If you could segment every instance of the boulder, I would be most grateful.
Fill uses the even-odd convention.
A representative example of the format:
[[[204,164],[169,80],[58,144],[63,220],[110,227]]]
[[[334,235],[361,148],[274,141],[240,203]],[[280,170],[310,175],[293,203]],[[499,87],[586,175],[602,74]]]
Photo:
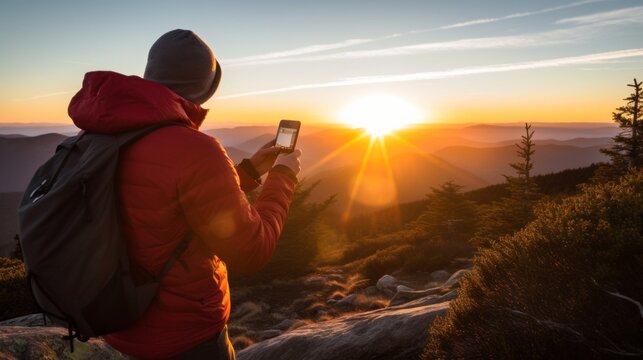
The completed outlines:
[[[0,358],[5,359],[94,359],[98,360],[119,359],[128,359],[128,357],[110,347],[103,340],[94,338],[86,342],[74,341],[74,352],[71,354],[69,343],[61,338],[67,334],[67,329],[59,327],[36,327],[14,326],[0,326]]]
[[[387,292],[394,292],[396,289],[397,284],[398,286],[398,280],[394,277],[390,275],[384,275],[377,281],[376,286],[380,291]]]
[[[356,298],[356,294],[352,294],[345,297],[337,302],[337,305],[349,305],[353,304]]]
[[[449,279],[441,286],[445,287],[449,287],[451,288],[455,287],[459,287],[459,282],[461,278],[470,272],[470,270],[462,269],[457,271],[449,277]]]
[[[252,331],[248,332],[249,336],[260,341],[267,339],[273,338],[282,334],[284,332],[283,331],[276,329],[271,329],[267,330],[257,331]]]
[[[402,292],[398,291],[394,297],[389,301],[388,307],[395,306],[406,303],[412,300],[419,299],[424,299],[425,304],[430,304],[443,302],[452,300],[456,298],[457,292],[453,290],[446,294],[442,295],[436,295],[437,291],[433,291],[431,295],[426,295],[427,291],[423,290],[421,291],[412,291]],[[438,289],[439,292],[442,289]]]
[[[413,291],[415,290],[409,287],[404,285],[398,285],[396,288],[397,292],[402,291]]]
[[[450,273],[444,270],[436,270],[438,271],[431,272],[430,276],[432,280],[438,282],[442,283],[449,279],[450,275]]]
[[[329,359],[392,359],[390,360],[417,358],[426,343],[428,335],[427,329],[435,318],[446,313],[449,303],[429,304],[436,299],[424,298],[401,305],[345,316],[314,324],[307,325],[262,342],[256,343],[238,352],[237,356],[238,360],[291,359],[324,360]]]

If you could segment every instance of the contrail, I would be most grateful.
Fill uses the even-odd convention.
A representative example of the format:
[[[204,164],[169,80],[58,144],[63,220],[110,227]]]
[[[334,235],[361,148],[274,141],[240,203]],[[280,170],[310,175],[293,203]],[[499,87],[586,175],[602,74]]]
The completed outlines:
[[[558,24],[563,24],[586,25],[599,23],[613,25],[618,24],[641,23],[643,22],[643,6],[638,6],[636,7],[632,7],[596,13],[588,15],[562,19],[557,21]]]
[[[543,9],[529,12],[516,13],[500,17],[493,18],[479,19],[447,25],[443,26],[437,29],[448,29],[465,27],[475,25],[490,23],[506,20],[525,17],[547,13],[594,3],[603,2],[609,0],[585,0],[581,1],[567,4]]]
[[[312,45],[286,50],[257,55],[235,58],[222,61],[222,64],[229,67],[279,63],[282,62],[297,61],[292,57],[314,54],[327,51],[347,48],[412,34],[420,33],[438,30],[443,30],[496,22],[511,19],[531,16],[556,11],[588,4],[609,1],[611,0],[586,0],[529,12],[515,13],[500,17],[483,19],[479,19],[456,23],[432,29],[415,30],[403,33],[397,33],[374,38],[356,39],[350,39],[334,43],[320,44]],[[327,56],[332,58],[333,54]]]
[[[37,95],[25,98],[17,98],[11,100],[15,102],[20,102],[34,100],[61,95],[68,94],[75,92],[76,91],[57,91],[59,92],[54,92],[42,94]]]
[[[543,60],[474,67],[468,67],[448,70],[394,75],[381,75],[361,77],[357,77],[322,83],[297,85],[294,86],[247,92],[218,97],[216,100],[220,100],[268,94],[310,89],[337,87],[371,84],[432,80],[482,74],[556,67],[580,64],[594,63],[603,61],[643,56],[643,48],[630,49],[577,56]]]

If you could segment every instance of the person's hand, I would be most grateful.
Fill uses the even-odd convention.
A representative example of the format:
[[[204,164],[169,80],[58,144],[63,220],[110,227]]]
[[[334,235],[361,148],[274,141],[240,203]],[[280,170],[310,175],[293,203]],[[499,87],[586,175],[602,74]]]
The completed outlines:
[[[297,149],[292,152],[280,154],[277,158],[275,162],[275,166],[280,165],[285,166],[292,170],[295,176],[299,173],[301,169],[300,166],[300,162],[301,150]]]
[[[249,160],[257,172],[260,176],[265,174],[272,168],[279,153],[280,149],[274,146],[276,139],[273,139],[267,143],[262,146],[258,151],[249,158]]]

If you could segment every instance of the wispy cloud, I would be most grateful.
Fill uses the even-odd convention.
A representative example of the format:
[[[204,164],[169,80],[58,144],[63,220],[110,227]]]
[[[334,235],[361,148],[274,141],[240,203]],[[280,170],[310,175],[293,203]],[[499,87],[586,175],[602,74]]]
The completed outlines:
[[[297,56],[305,55],[339,49],[350,47],[393,38],[400,36],[402,34],[392,34],[380,37],[363,39],[350,39],[334,43],[311,45],[288,50],[280,51],[257,55],[230,59],[221,62],[227,66],[233,66],[253,64],[268,62],[274,60]]]
[[[15,98],[11,100],[15,102],[20,102],[36,100],[44,98],[52,97],[62,95],[69,94],[75,92],[70,90],[71,91],[60,91],[41,94],[35,95],[30,97],[22,98]]]
[[[494,18],[478,19],[446,25],[435,29],[414,30],[409,32],[392,34],[375,38],[355,39],[350,39],[333,43],[311,45],[282,51],[223,60],[222,64],[226,66],[244,66],[270,64],[299,61],[313,61],[324,59],[323,57],[318,59],[301,57],[305,55],[309,55],[327,51],[343,49],[412,34],[422,33],[430,31],[451,29],[496,22],[510,19],[526,17],[580,6],[593,3],[603,2],[608,0],[586,0],[528,12],[516,13]],[[458,42],[435,43],[431,45],[421,44],[395,48],[382,51],[392,53],[410,51],[423,51],[421,48],[446,49],[450,46],[461,48],[475,46],[472,42],[479,39],[471,39]],[[362,55],[368,56],[368,51],[361,53],[357,51],[337,54],[330,54],[327,59],[356,58]],[[488,42],[487,44],[478,45],[486,48],[495,47]],[[509,36],[506,41],[512,41]]]
[[[527,12],[515,13],[500,17],[481,19],[477,19],[443,26],[438,29],[450,29],[470,26],[497,22],[512,19],[527,17],[562,10],[594,3],[603,2],[609,0],[585,0],[553,7]]]
[[[275,58],[268,60],[257,61],[253,64],[268,64],[338,60],[371,58],[394,57],[444,51],[485,49],[518,48],[542,46],[572,42],[583,36],[587,36],[594,32],[593,28],[581,26],[568,29],[564,29],[523,35],[492,37],[463,39],[451,41],[425,43],[369,50],[349,51],[311,56]]]
[[[433,80],[466,76],[482,74],[510,72],[515,71],[557,67],[581,64],[588,64],[612,60],[636,57],[643,57],[643,48],[631,49],[552,59],[493,65],[485,66],[460,68],[442,71],[425,72],[393,75],[381,75],[349,78],[330,82],[307,84],[241,93],[218,97],[219,100],[293,91],[302,90],[372,84],[405,82]]]
[[[643,6],[637,6],[635,7],[631,7],[615,10],[596,13],[588,15],[562,19],[556,22],[559,24],[588,25],[596,24],[611,25],[620,25],[634,23],[643,23]]]

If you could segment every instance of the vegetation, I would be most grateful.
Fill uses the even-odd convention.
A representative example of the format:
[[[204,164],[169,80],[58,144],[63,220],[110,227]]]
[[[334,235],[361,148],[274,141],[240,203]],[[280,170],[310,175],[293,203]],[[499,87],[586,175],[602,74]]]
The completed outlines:
[[[539,208],[535,221],[513,235],[493,244],[476,258],[474,271],[462,281],[458,299],[452,302],[448,314],[434,323],[430,331],[431,341],[426,350],[424,358],[601,358],[611,356],[643,356],[641,337],[643,326],[640,305],[643,300],[643,283],[640,276],[643,271],[643,171],[638,171],[615,183],[587,186],[580,195],[570,197],[559,203],[551,202]]]
[[[612,115],[613,121],[617,123],[621,129],[621,132],[613,138],[613,145],[609,148],[601,149],[602,152],[610,157],[610,163],[603,166],[597,176],[597,180],[612,180],[626,173],[629,167],[637,169],[643,168],[643,124],[641,124],[643,116],[643,94],[641,90],[642,83],[634,79],[632,84],[627,84],[635,91],[623,100],[627,101],[625,106],[618,107]]]
[[[314,202],[308,202],[311,193],[318,184],[307,186],[302,182],[297,187],[292,200],[287,221],[274,254],[267,266],[256,274],[245,276],[238,274],[232,274],[236,282],[249,283],[262,282],[267,279],[295,277],[303,275],[311,271],[314,267],[314,261],[318,254],[318,243],[323,231],[320,221],[324,212],[334,200],[333,196],[320,203]]]
[[[535,145],[532,139],[534,132],[529,124],[525,124],[525,133],[522,137],[521,143],[516,145],[518,149],[517,154],[521,161],[510,165],[516,172],[515,176],[505,176],[509,196],[486,206],[481,207],[481,224],[472,240],[478,247],[487,247],[501,236],[513,233],[527,224],[533,217],[533,205],[541,195],[537,185],[531,174],[533,167],[532,157]]]
[[[26,278],[24,266],[22,260],[4,258],[0,258],[0,320],[31,313],[39,311],[28,288]]]

